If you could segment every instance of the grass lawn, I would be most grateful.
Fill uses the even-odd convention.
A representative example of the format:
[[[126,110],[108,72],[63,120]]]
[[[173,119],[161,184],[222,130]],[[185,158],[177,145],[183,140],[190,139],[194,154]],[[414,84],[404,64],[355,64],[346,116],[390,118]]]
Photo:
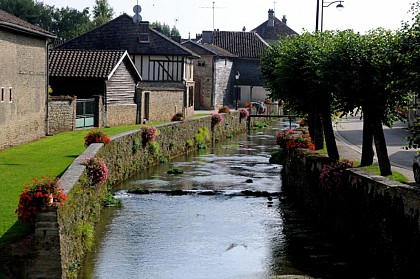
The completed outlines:
[[[31,183],[33,177],[49,176],[54,177],[61,176],[68,167],[73,161],[77,157],[85,150],[84,143],[84,137],[89,130],[77,130],[77,131],[61,133],[53,136],[49,136],[33,142],[10,148],[0,151],[0,244],[26,233],[27,227],[20,223],[17,218],[15,211],[18,205],[19,196],[27,183]],[[139,129],[139,125],[134,125],[130,126],[122,126],[102,129],[109,137],[129,130]],[[156,124],[151,122],[150,125]]]

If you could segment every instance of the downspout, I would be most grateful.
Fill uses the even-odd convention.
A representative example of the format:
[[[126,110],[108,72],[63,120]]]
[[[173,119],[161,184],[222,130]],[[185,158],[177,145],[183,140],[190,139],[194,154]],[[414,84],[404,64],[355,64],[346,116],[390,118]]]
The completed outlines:
[[[46,93],[46,99],[45,101],[46,105],[46,109],[45,116],[46,114],[45,127],[45,133],[47,136],[50,135],[49,126],[49,82],[49,47],[52,43],[53,45],[53,41],[49,41],[46,45],[46,67],[45,65],[46,71],[46,89],[45,87]]]

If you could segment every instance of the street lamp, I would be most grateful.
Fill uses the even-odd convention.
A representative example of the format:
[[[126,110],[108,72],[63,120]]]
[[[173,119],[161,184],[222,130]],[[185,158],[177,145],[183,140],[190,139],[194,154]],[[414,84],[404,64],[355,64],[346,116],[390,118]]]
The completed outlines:
[[[341,3],[345,1],[340,1],[324,2],[324,0],[317,0],[316,20],[316,31],[318,31],[319,19],[319,15],[320,1],[322,1],[321,10],[321,33],[323,30],[323,12],[324,8],[328,7],[335,3],[340,3],[335,7],[340,11],[344,9],[344,5]]]
[[[238,70],[235,75],[235,81],[236,79],[235,86],[235,98],[236,100],[235,105],[235,109],[238,110],[238,94],[239,96],[238,87],[238,83],[240,76],[240,74]]]

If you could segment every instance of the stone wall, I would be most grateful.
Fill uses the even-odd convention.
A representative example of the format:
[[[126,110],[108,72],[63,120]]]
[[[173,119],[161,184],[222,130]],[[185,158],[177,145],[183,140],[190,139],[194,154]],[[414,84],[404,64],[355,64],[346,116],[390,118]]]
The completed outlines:
[[[107,124],[110,128],[111,127],[122,125],[135,125],[136,123],[137,105],[135,104],[116,104],[114,105],[108,105],[107,108]]]
[[[377,278],[413,278],[420,273],[419,263],[420,259],[420,189],[369,173],[357,168],[347,170],[345,184],[338,190],[324,189],[320,187],[319,178],[320,172],[323,166],[331,162],[328,157],[315,154],[305,150],[289,151],[286,156],[282,179],[284,193],[293,199],[305,209],[309,218],[316,220],[323,229],[332,231],[332,235],[342,243],[346,243],[347,252],[363,257],[376,272]]]
[[[153,152],[149,144],[141,144],[141,130],[131,131],[112,137],[110,145],[96,144],[91,144],[71,165],[62,176],[60,180],[60,185],[67,194],[67,200],[64,206],[55,211],[50,211],[39,214],[36,226],[34,255],[29,263],[23,264],[21,260],[17,262],[21,268],[19,272],[26,275],[21,278],[42,278],[47,279],[66,278],[77,278],[77,273],[87,251],[92,243],[94,226],[100,216],[103,198],[107,192],[106,187],[94,188],[87,186],[87,180],[84,170],[83,162],[88,158],[99,157],[104,159],[109,169],[109,176],[108,185],[110,186],[123,181],[138,172],[154,164],[158,164],[162,157],[169,158],[197,149],[194,137],[200,128],[207,128],[211,136],[206,144],[225,140],[229,135],[246,132],[246,121],[241,121],[237,112],[229,114],[223,114],[224,121],[212,127],[211,122],[211,115],[179,122],[156,126],[159,131],[159,135],[156,140],[159,145],[159,152]],[[22,271],[23,266],[29,272]]]
[[[76,109],[76,97],[64,96],[50,96],[48,104],[48,134],[53,135],[58,133],[67,131],[71,131],[75,129]]]
[[[1,51],[0,60],[0,130],[0,149],[11,146],[20,144],[38,139],[46,135],[46,113],[47,91],[46,87],[47,81],[46,68],[47,55],[46,42],[45,38],[28,36],[22,33],[5,31],[7,30],[0,27],[0,47]]]

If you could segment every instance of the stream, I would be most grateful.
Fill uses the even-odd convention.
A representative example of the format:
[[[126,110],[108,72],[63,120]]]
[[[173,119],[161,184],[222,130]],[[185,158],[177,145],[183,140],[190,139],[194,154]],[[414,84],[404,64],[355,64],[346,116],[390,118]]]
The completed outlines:
[[[269,163],[272,151],[279,149],[275,144],[276,131],[285,127],[283,121],[270,127],[254,130],[193,154],[187,154],[143,171],[115,188],[115,196],[123,201],[123,207],[106,209],[97,230],[97,243],[83,264],[81,278],[113,279],[118,278],[167,279],[205,279],[320,278],[367,278],[367,272],[360,269],[360,264],[337,253],[332,243],[302,216],[292,203],[287,203],[287,198],[281,192],[281,165]],[[128,191],[135,189],[150,190],[151,194],[135,194]],[[184,170],[182,174],[170,175],[167,171],[175,168]],[[189,194],[173,194],[172,190],[186,190]],[[254,193],[264,193],[264,195],[244,195],[244,190]]]

